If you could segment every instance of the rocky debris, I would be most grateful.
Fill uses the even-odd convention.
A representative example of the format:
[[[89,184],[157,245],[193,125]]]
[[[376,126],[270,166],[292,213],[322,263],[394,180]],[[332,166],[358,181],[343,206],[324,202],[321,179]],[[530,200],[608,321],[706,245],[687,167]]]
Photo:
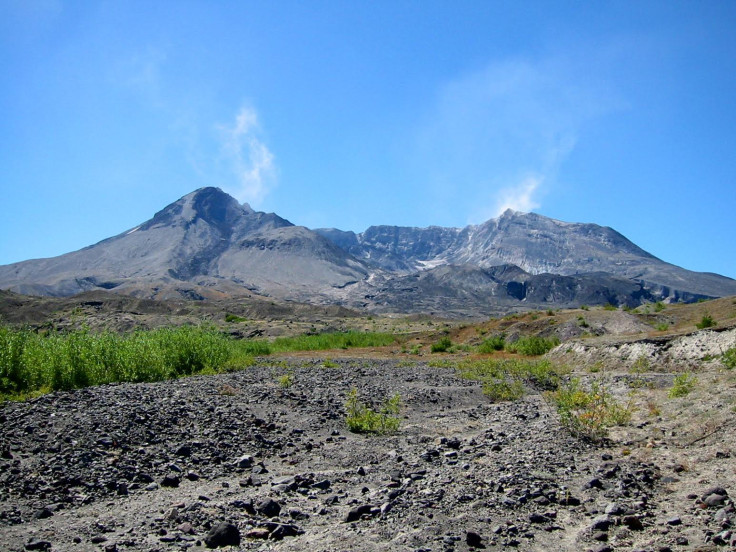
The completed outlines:
[[[452,370],[420,364],[408,366],[395,362],[340,359],[338,368],[325,368],[321,361],[297,360],[289,365],[295,383],[286,390],[278,385],[271,365],[255,366],[241,372],[152,384],[118,384],[44,396],[27,402],[1,404],[0,465],[0,550],[67,550],[79,545],[112,550],[175,550],[239,546],[242,551],[267,546],[274,550],[437,550],[502,549],[535,550],[634,549],[635,544],[662,532],[669,547],[688,541],[731,547],[734,509],[725,485],[699,491],[677,516],[658,514],[663,468],[596,447],[568,435],[541,396],[532,394],[515,403],[490,403],[477,383],[457,378]],[[364,401],[377,404],[398,391],[404,405],[399,433],[380,437],[351,434],[344,426],[344,400],[351,388],[357,388]],[[243,390],[237,394],[220,394],[224,385]]]
[[[240,532],[237,526],[228,522],[221,522],[213,527],[207,534],[203,540],[208,548],[215,548],[229,546],[239,546],[241,538]]]

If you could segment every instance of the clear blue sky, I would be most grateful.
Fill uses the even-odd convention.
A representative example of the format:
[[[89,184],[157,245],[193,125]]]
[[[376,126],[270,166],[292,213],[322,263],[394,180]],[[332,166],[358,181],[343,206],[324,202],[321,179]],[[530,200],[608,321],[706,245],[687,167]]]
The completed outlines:
[[[689,269],[736,275],[736,1],[525,2],[461,1],[127,1],[0,0],[0,264],[70,252],[131,228],[180,197],[202,186],[218,186],[260,210],[273,211],[297,224],[360,231],[372,224],[463,226],[484,221],[508,206],[571,222],[592,222],[613,227],[658,257]]]

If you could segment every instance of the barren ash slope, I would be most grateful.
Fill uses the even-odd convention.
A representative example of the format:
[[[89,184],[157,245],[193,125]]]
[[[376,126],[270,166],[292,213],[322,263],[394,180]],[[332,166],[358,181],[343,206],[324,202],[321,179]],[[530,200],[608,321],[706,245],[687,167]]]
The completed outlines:
[[[216,188],[202,188],[179,199],[136,227],[84,249],[54,258],[31,260],[0,267],[0,288],[28,294],[63,296],[100,288],[143,297],[219,298],[254,293],[287,300],[341,305],[381,312],[425,312],[458,316],[486,315],[520,308],[573,307],[582,304],[637,304],[653,300],[686,301],[736,294],[736,281],[719,275],[689,271],[657,259],[612,229],[592,224],[565,223],[538,215],[509,211],[482,224],[463,228],[374,226],[359,234],[332,229],[313,230],[297,226],[275,214],[255,211]]]

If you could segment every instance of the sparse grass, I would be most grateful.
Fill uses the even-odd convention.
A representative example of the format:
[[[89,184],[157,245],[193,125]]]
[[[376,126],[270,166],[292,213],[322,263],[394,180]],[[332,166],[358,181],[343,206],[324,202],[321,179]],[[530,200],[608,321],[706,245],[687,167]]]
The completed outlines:
[[[603,310],[612,311],[614,311],[618,310],[618,307],[610,303],[608,303],[603,306]]]
[[[604,385],[596,381],[592,383],[590,390],[585,390],[578,378],[573,378],[565,385],[547,395],[556,407],[563,425],[573,434],[596,441],[605,438],[610,427],[626,424],[630,421],[633,409],[631,402],[623,404],[616,400]]]
[[[660,323],[658,323],[655,327],[656,330],[659,331],[665,331],[669,330],[670,325],[668,323],[664,322]]]
[[[399,414],[401,405],[401,399],[398,393],[385,400],[380,410],[377,412],[365,405],[359,398],[357,389],[353,388],[348,395],[345,406],[347,413],[346,422],[350,431],[357,433],[390,434],[398,431],[400,424]]]
[[[656,301],[654,308],[655,312],[660,312],[665,309],[665,306],[663,302],[662,301],[658,301],[657,303]]]
[[[706,313],[702,318],[700,322],[695,324],[698,329],[704,329],[712,327],[716,325],[716,321],[712,317],[712,316]]]
[[[686,396],[693,391],[697,382],[697,378],[691,374],[686,372],[675,377],[673,383],[673,385],[668,392],[668,397],[673,398],[678,398]]]
[[[581,315],[582,316],[578,316],[577,321],[578,326],[585,328],[589,327],[589,325],[583,316]]]
[[[322,366],[325,368],[339,368],[339,364],[331,359],[326,359],[322,362]]]
[[[549,338],[544,338],[536,336],[524,336],[512,343],[506,344],[505,349],[510,352],[516,353],[528,356],[538,356],[544,354],[556,346],[560,343],[559,339],[555,337]]]

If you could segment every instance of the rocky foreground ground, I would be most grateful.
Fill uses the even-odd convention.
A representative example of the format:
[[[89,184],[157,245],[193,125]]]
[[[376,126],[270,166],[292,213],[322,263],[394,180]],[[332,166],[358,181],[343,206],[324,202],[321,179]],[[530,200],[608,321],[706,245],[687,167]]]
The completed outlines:
[[[690,444],[705,458],[700,465],[677,462],[666,436],[641,445],[594,445],[570,436],[561,426],[556,413],[534,389],[522,401],[493,404],[482,393],[479,383],[458,379],[452,369],[388,360],[346,359],[326,363],[317,359],[272,361],[235,373],[151,384],[121,384],[48,395],[27,402],[0,404],[0,550],[178,551],[232,545],[234,550],[408,550],[412,551],[519,550],[726,550],[736,548],[736,533],[732,533],[734,464],[729,431]],[[377,401],[398,391],[403,402],[402,423],[397,435],[367,436],[350,433],[345,426],[345,397],[354,387],[366,401]],[[279,378],[290,372],[292,385],[284,388]],[[644,435],[651,424],[645,421],[637,428]]]

